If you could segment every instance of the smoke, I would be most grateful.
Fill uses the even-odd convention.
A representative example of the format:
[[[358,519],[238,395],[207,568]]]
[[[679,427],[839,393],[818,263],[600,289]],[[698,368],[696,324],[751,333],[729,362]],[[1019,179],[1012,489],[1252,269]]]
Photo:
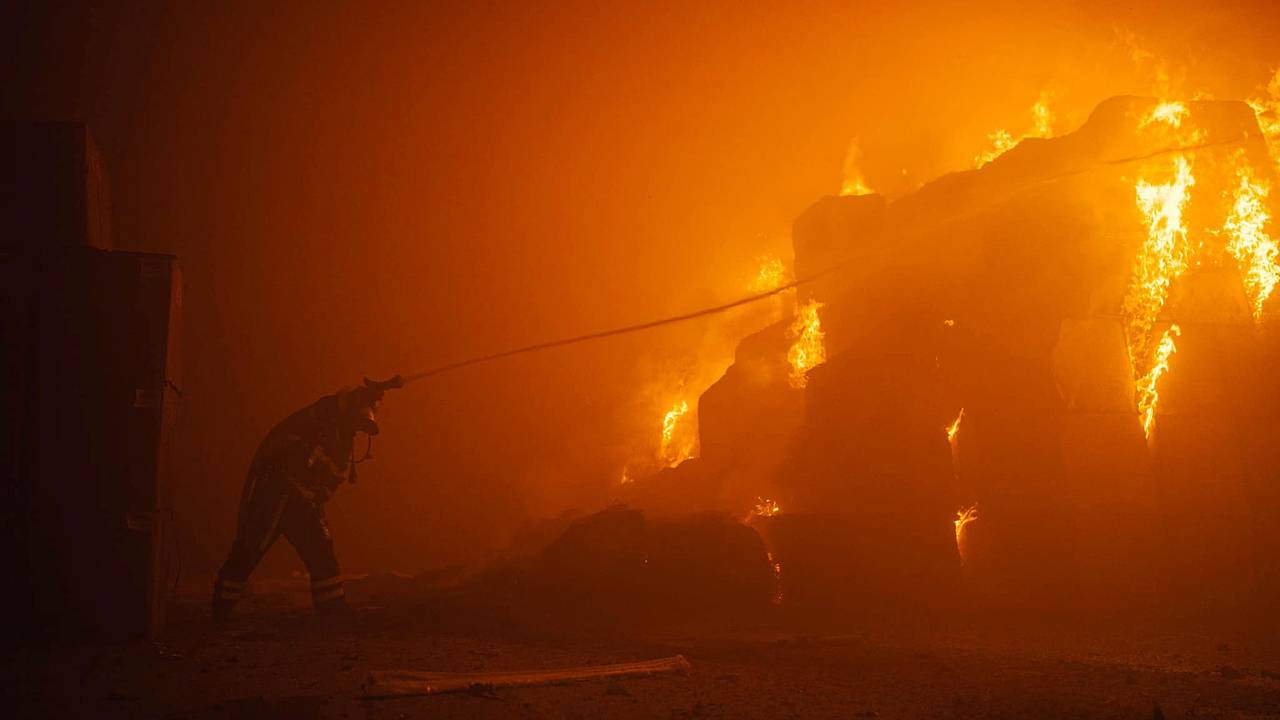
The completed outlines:
[[[1170,90],[1246,98],[1278,59],[1267,7],[1142,2],[1033,7],[1025,3],[937,3],[907,7],[821,2],[799,14],[774,3],[656,7],[619,4],[490,5],[318,8],[183,4],[157,9],[112,4],[92,11],[32,6],[12,16],[23,82],[5,83],[10,116],[86,118],[108,162],[120,248],[174,252],[185,267],[185,388],[175,493],[193,573],[209,567],[226,550],[244,470],[260,437],[278,420],[334,387],[507,348],[651,318],[739,296],[760,254],[789,258],[787,227],[807,205],[841,188],[850,138],[859,138],[861,170],[880,193],[901,194],[927,180],[969,167],[993,129],[1027,125],[1027,107],[1052,86],[1056,133],[1072,131],[1103,96],[1152,92],[1157,59],[1168,59]],[[338,545],[350,569],[417,568],[476,556],[501,543],[510,528],[562,507],[599,502],[634,448],[652,443],[664,408],[657,387],[698,389],[720,371],[752,319],[654,332],[461,372],[387,398],[375,461],[330,506]],[[1112,31],[1126,27],[1153,58],[1139,58]],[[284,550],[267,572],[296,565]]]

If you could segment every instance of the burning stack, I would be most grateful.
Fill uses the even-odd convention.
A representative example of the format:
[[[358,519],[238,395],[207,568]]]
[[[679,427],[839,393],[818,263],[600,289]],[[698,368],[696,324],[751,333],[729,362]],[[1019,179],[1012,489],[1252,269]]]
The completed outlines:
[[[1276,595],[1280,503],[1276,363],[1280,358],[1270,296],[1278,279],[1276,242],[1269,236],[1275,166],[1253,110],[1245,103],[1209,101],[1180,103],[1122,96],[1100,104],[1079,131],[1054,139],[1031,137],[975,170],[948,175],[894,201],[867,194],[824,198],[799,217],[793,230],[796,275],[839,268],[802,290],[794,325],[778,324],[744,340],[731,370],[703,396],[700,408],[704,459],[688,480],[716,476],[740,504],[754,491],[780,498],[785,512],[762,523],[791,600],[856,597],[860,607],[926,607],[950,596],[962,568],[971,593],[992,607],[1071,611],[1147,605],[1233,611]]]

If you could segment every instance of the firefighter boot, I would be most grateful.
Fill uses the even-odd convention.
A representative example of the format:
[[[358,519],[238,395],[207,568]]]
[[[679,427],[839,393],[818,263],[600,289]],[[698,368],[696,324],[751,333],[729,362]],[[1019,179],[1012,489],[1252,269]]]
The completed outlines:
[[[245,583],[227,580],[219,578],[215,583],[211,603],[211,612],[214,623],[218,625],[223,625],[230,619],[232,611],[240,598],[245,587]]]

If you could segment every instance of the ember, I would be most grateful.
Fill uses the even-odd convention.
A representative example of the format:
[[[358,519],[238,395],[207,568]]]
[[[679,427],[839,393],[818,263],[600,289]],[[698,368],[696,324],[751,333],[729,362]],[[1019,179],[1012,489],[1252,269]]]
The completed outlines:
[[[953,422],[946,428],[947,441],[954,446],[964,415],[964,410],[962,407]]]
[[[753,508],[749,516],[750,518],[759,517],[766,518],[775,516],[783,512],[777,501],[766,498],[757,498],[757,502]]]

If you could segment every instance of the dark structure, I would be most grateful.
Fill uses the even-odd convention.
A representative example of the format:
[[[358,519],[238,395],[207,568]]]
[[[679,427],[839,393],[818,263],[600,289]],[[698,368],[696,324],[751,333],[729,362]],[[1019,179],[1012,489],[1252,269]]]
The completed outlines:
[[[112,251],[109,192],[102,160],[84,125],[72,123],[16,124],[7,128],[12,161],[4,181],[4,240],[0,250],[0,294],[4,339],[0,362],[5,388],[3,414],[7,429],[0,448],[4,514],[0,524],[5,561],[14,579],[11,596],[19,601],[5,636],[16,640],[119,639],[156,635],[161,625],[171,567],[170,452],[179,387],[178,325],[181,313],[180,272],[173,256]]]

